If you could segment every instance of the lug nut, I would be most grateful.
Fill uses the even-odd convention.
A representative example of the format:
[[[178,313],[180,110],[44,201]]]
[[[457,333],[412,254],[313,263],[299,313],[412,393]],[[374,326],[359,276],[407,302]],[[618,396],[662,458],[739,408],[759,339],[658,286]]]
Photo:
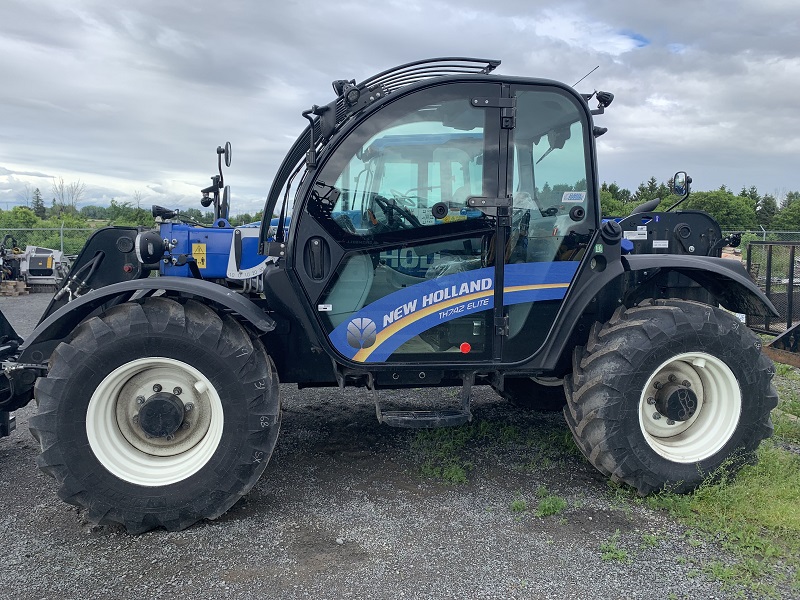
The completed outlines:
[[[176,395],[180,395],[182,392],[182,388],[179,387],[175,387],[173,390],[173,394]]]
[[[190,427],[190,423],[189,421],[185,421],[181,424],[181,428],[184,429],[184,430],[189,428]]]
[[[136,397],[136,401],[138,405],[144,404],[146,400],[144,396],[141,395]]]
[[[153,391],[157,393],[162,391],[162,386],[159,384],[154,384],[153,387]]]
[[[660,390],[663,386],[664,385],[660,382],[656,381],[654,384],[654,388],[658,390]]]
[[[184,410],[187,412],[189,412],[193,410],[194,408],[194,404],[190,402],[184,405]]]
[[[166,436],[166,440],[169,441],[175,440],[174,439],[174,435],[172,434],[170,434]]]
[[[654,414],[653,412],[652,418],[655,420],[660,420],[662,416],[659,412],[655,412]]]
[[[139,420],[139,415],[137,414],[132,417],[132,422],[136,424],[138,424]]]
[[[683,386],[686,387],[691,387],[691,382],[687,380],[683,380],[682,383]]]
[[[656,401],[654,397],[653,398],[652,396],[647,398],[647,403],[650,405],[654,405]]]
[[[668,378],[670,382],[673,382],[677,380],[677,378],[674,374],[670,374]]]
[[[671,419],[668,419],[667,421],[667,425],[671,425],[670,426],[675,424],[675,421]]]

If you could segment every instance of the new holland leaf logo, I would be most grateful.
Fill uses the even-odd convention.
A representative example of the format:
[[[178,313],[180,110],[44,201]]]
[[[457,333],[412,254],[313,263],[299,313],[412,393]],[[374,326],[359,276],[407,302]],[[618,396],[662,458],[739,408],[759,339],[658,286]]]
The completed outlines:
[[[355,318],[347,325],[347,341],[350,346],[358,349],[371,347],[376,342],[376,326],[375,322],[368,318]]]

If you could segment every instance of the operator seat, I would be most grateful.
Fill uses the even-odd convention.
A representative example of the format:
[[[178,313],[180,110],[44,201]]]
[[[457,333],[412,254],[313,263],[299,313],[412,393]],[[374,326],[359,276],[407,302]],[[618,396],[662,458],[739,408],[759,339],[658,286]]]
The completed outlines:
[[[347,319],[355,312],[363,308],[372,286],[374,278],[374,265],[372,259],[367,253],[351,256],[344,267],[340,270],[339,275],[330,292],[325,299],[325,303],[331,305],[331,311],[327,314],[334,328]]]

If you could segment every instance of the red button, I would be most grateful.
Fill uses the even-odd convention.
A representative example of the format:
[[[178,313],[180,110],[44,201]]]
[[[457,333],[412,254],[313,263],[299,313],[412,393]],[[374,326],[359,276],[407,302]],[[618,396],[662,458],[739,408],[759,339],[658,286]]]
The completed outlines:
[[[461,353],[468,354],[471,350],[471,346],[469,343],[465,342],[460,345],[460,349]]]

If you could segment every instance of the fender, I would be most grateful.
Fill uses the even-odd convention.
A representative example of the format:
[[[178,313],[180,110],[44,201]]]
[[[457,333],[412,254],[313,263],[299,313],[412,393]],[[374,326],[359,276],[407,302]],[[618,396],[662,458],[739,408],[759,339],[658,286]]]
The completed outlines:
[[[508,372],[552,371],[556,367],[581,316],[593,300],[599,296],[603,290],[626,272],[647,270],[676,271],[689,277],[710,292],[725,308],[737,312],[762,316],[779,316],[774,306],[752,280],[740,262],[727,259],[681,255],[634,255],[620,256],[618,253],[615,260],[612,253],[607,267],[601,272],[593,272],[584,261],[544,344],[530,359],[509,366]]]
[[[619,279],[626,272],[620,258],[619,244],[609,246],[605,255],[609,260],[606,267],[601,270],[594,270],[590,267],[591,261],[586,259],[582,263],[565,297],[564,302],[556,318],[544,343],[531,358],[517,364],[521,372],[538,371],[551,371],[556,368],[558,362],[567,348],[574,329],[590,304],[598,298],[602,291]],[[516,368],[512,366],[507,371],[511,371]]]
[[[109,304],[114,305],[135,298],[150,296],[156,291],[175,292],[179,295],[193,296],[235,312],[263,333],[271,331],[276,327],[275,321],[265,313],[263,309],[247,298],[220,285],[202,280],[173,277],[156,277],[120,282],[91,291],[68,303],[39,323],[34,331],[21,347],[20,362],[43,363],[47,361],[54,348],[73,331],[76,326],[99,308]]]
[[[710,292],[723,307],[734,312],[761,316],[780,316],[770,300],[753,281],[742,264],[734,260],[711,257],[703,257],[687,255],[656,254],[624,255],[622,259],[626,271],[640,271],[644,270],[675,271],[691,279]]]

